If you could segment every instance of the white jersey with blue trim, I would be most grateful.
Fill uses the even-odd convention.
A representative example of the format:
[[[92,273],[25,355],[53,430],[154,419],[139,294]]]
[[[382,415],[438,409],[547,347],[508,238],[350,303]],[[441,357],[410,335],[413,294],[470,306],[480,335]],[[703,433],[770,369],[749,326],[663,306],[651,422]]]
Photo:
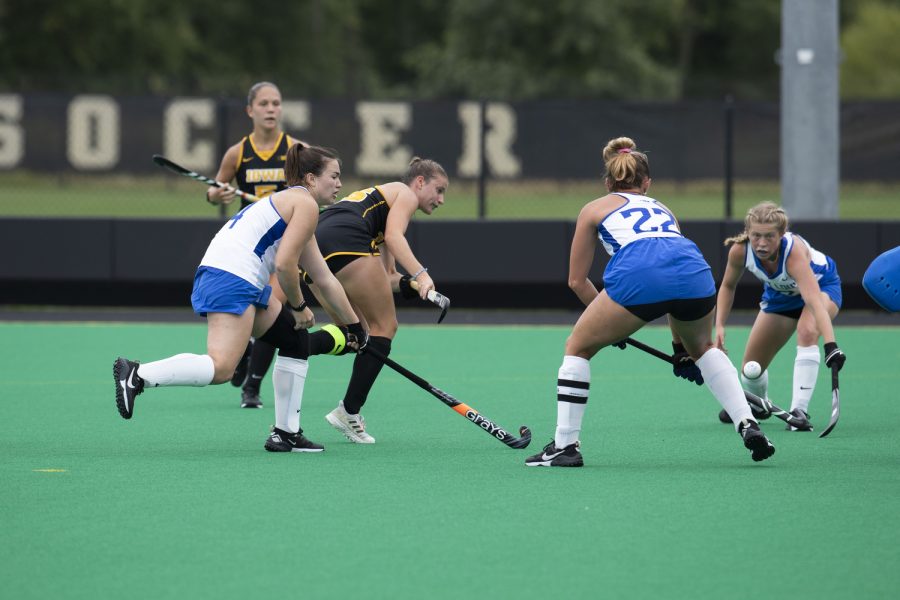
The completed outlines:
[[[786,231],[782,239],[779,250],[779,257],[776,272],[771,275],[763,268],[759,260],[750,247],[749,241],[745,242],[746,246],[745,268],[760,280],[764,285],[782,294],[790,296],[796,296],[800,294],[798,285],[794,278],[788,274],[786,267],[787,260],[797,240],[808,248],[810,259],[810,266],[818,282],[829,269],[828,258],[824,253],[816,250],[803,238]]]
[[[233,274],[262,289],[268,284],[270,276],[274,271],[274,260],[277,249],[287,225],[275,207],[271,196],[246,207],[229,220],[219,231],[211,242],[199,266],[213,267]]]
[[[623,247],[636,240],[654,237],[683,237],[674,216],[655,199],[641,195],[618,192],[613,192],[627,200],[624,205],[608,214],[598,226],[598,237],[611,257]]]

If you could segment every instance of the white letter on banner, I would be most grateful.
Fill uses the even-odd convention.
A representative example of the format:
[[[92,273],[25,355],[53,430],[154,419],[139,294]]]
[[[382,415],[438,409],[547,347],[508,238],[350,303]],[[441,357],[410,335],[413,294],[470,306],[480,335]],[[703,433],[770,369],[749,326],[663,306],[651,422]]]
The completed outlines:
[[[11,168],[17,166],[24,156],[24,131],[20,123],[22,115],[22,96],[12,94],[4,95],[0,94],[0,167]]]
[[[521,172],[521,163],[511,150],[517,134],[516,115],[512,107],[504,103],[488,103],[485,118],[487,131],[485,141],[486,162],[491,174],[500,177],[518,177]],[[480,173],[480,104],[475,102],[464,102],[459,104],[458,117],[463,127],[462,154],[458,162],[459,175],[466,177],[477,177]]]
[[[412,152],[410,148],[399,143],[401,132],[409,129],[412,121],[412,111],[409,103],[360,102],[357,106],[357,117],[360,123],[360,153],[357,158],[356,175],[396,175],[404,173],[412,157]]]
[[[199,172],[209,172],[217,169],[213,142],[208,140],[191,141],[194,127],[212,128],[215,121],[215,102],[210,99],[175,99],[164,111],[163,153],[167,158],[181,165]]]
[[[305,101],[284,101],[282,105],[282,119],[285,130],[296,131],[308,129],[311,124],[309,103]]]
[[[81,95],[75,97],[68,106],[68,116],[67,157],[71,165],[78,169],[87,170],[102,170],[114,168],[119,160],[120,120],[119,106],[112,97],[103,95]]]

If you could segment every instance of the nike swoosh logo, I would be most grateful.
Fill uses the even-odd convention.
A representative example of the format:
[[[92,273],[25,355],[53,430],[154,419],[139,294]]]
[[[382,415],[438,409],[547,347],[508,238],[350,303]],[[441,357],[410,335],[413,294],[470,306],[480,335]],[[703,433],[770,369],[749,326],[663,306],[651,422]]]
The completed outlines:
[[[134,382],[134,378],[136,374],[136,368],[130,371],[129,376],[127,382],[127,386],[130,390],[135,388]]]
[[[800,386],[800,389],[803,390],[809,390],[813,388],[809,387]]]
[[[542,461],[546,461],[551,460],[563,453],[562,452],[558,452],[558,453],[550,455],[546,454],[547,453],[542,453]]]
[[[248,162],[253,160],[253,157],[249,157],[247,158],[243,158],[242,161],[244,163]]]
[[[128,391],[125,382],[120,382],[120,386],[122,387],[123,391],[123,396],[125,407],[127,411],[131,411],[130,410],[128,399]]]

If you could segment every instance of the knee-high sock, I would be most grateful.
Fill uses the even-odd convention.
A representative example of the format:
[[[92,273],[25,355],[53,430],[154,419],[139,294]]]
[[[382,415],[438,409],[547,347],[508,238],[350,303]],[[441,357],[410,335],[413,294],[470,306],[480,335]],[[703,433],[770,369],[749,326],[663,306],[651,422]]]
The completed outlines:
[[[242,390],[259,393],[261,382],[270,367],[275,356],[276,347],[269,343],[261,340],[256,340],[253,345],[248,371],[248,375]]]
[[[744,419],[756,421],[753,416],[743,393],[736,369],[725,354],[717,348],[711,348],[696,361],[706,384],[712,393],[729,415],[736,429]]]
[[[818,346],[812,346],[804,347],[798,346],[794,367],[791,411],[798,408],[808,413],[809,404],[814,391],[820,363],[820,358]]]
[[[768,378],[768,372],[766,368],[756,379],[747,378],[742,372],[740,375],[740,379],[744,389],[761,398],[767,398]]]
[[[343,402],[344,408],[348,414],[358,414],[365,403],[370,390],[383,366],[382,362],[370,354],[365,352],[357,355],[354,361],[351,377]],[[390,353],[392,339],[378,336],[371,336],[367,343],[387,357]]]
[[[142,364],[138,368],[137,374],[144,380],[145,384],[152,387],[163,386],[191,386],[200,387],[208,385],[212,382],[215,372],[215,368],[212,358],[208,355],[200,355],[184,353],[164,359]]]
[[[557,401],[557,425],[554,438],[555,448],[562,449],[576,442],[579,438],[583,418],[589,393],[590,375],[590,365],[588,360],[579,357],[566,355],[558,372]]]
[[[304,385],[308,370],[308,361],[301,359],[279,356],[275,360],[272,378],[273,382],[275,399],[275,427],[294,434],[300,430],[300,414]]]

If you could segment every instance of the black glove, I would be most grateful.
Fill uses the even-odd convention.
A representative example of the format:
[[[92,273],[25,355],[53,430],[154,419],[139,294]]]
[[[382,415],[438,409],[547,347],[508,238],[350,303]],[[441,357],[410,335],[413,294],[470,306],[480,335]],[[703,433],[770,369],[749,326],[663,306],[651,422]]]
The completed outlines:
[[[610,345],[616,347],[622,350],[626,349],[626,344],[625,340],[620,340],[622,341],[615,342]]]
[[[829,342],[824,344],[825,356],[825,363],[827,367],[840,371],[846,360],[846,356],[840,349],[835,342]]]
[[[702,385],[704,381],[700,370],[691,358],[682,343],[673,342],[673,372],[675,376],[684,378],[697,384]]]
[[[413,288],[411,284],[412,278],[410,275],[406,274],[401,277],[399,281],[399,288],[402,298],[409,299],[420,297],[418,291]]]
[[[360,322],[346,325],[345,335],[347,343],[344,350],[341,354],[344,354],[348,352],[362,352],[368,342],[368,335]],[[355,343],[359,345],[356,350],[350,349],[350,343]]]

